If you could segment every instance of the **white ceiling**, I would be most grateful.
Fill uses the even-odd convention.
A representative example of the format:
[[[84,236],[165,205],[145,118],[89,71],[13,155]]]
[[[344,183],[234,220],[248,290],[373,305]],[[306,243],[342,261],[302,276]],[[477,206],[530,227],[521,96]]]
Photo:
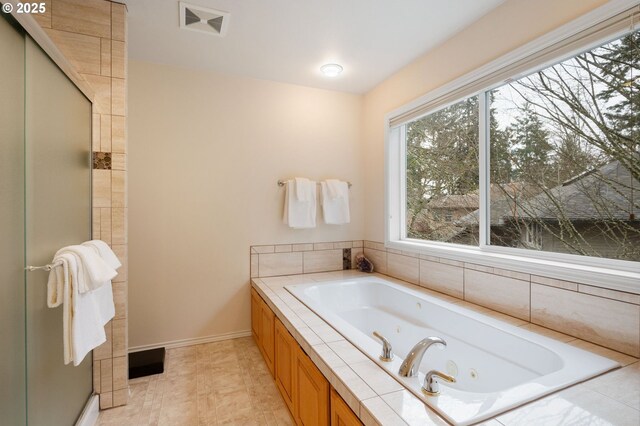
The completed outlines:
[[[133,59],[176,65],[189,68],[208,69],[230,74],[356,93],[364,93],[419,56],[447,39],[504,1],[500,0],[191,0],[186,3],[222,10],[231,14],[227,36],[223,38],[179,28],[179,11],[178,0],[127,0],[129,15],[129,56]],[[319,70],[320,66],[331,62],[340,63],[345,69],[339,77],[332,79],[322,76]]]

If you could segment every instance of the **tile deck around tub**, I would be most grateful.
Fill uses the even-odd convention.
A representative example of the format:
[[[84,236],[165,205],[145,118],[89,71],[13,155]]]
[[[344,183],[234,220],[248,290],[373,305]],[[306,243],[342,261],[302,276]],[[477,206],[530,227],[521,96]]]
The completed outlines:
[[[445,421],[409,391],[403,389],[393,377],[373,362],[308,308],[284,289],[284,285],[336,280],[368,275],[352,270],[311,274],[283,276],[268,278],[253,278],[252,284],[340,395],[366,425],[447,425]],[[640,424],[640,364],[637,359],[516,318],[433,291],[426,290],[387,276],[379,276],[384,279],[407,286],[430,295],[546,336],[616,360],[625,367],[557,392],[499,415],[480,424],[493,426],[542,424],[557,425],[574,415],[604,425],[628,424],[635,425]]]

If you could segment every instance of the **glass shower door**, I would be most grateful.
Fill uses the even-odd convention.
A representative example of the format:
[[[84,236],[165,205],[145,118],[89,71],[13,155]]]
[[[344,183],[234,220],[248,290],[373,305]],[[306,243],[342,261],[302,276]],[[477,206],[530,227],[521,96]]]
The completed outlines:
[[[2,348],[0,352],[0,424],[17,425],[26,423],[25,360],[24,225],[24,35],[10,24],[6,19],[0,17],[0,340]]]
[[[78,244],[91,238],[91,103],[28,35],[25,47],[25,216],[26,259],[27,265],[44,265],[50,263],[55,252],[63,246]],[[25,288],[26,316],[27,416],[29,425],[70,425],[75,423],[92,391],[92,361],[90,353],[79,366],[63,365],[62,308],[48,309],[46,301],[48,273],[43,271],[27,272]]]
[[[46,298],[48,273],[43,271],[25,272],[25,265],[41,266],[50,263],[55,252],[62,246],[79,243],[91,238],[91,104],[63,73],[11,17],[3,14],[0,19],[0,349],[0,425],[71,425],[75,423],[92,391],[92,361],[90,353],[78,367],[63,365],[62,307],[51,309],[47,307]]]

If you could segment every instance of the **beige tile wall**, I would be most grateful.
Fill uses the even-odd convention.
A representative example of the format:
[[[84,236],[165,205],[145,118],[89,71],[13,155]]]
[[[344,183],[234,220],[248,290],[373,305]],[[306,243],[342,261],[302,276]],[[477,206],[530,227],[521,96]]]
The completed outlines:
[[[508,315],[604,346],[636,357],[640,356],[640,295],[605,289],[589,285],[550,278],[423,255],[418,256],[420,260],[416,262],[416,254],[385,248],[383,243],[364,241],[364,254],[373,262],[377,272],[415,283],[415,277],[420,276],[418,285],[504,313]]]
[[[350,241],[292,244],[268,245],[250,246],[251,278],[336,271],[344,269],[343,256],[345,249],[351,250],[351,265],[354,265],[354,258],[356,254],[363,252],[363,240]]]
[[[491,267],[386,248],[382,242],[354,241],[256,246],[251,246],[251,277],[255,278],[342,270],[342,249],[351,248],[352,268],[356,267],[353,259],[357,253],[362,252],[374,263],[375,271],[506,314],[504,319],[511,323],[523,324],[530,322],[616,350],[636,357],[640,356],[640,295],[600,288],[588,285]]]
[[[60,50],[81,75],[85,78],[95,92],[93,122],[93,151],[112,153],[112,170],[93,170],[93,238],[101,239],[110,244],[123,265],[113,283],[116,312],[115,318],[106,326],[107,341],[93,352],[94,370],[94,391],[100,395],[100,405],[102,409],[126,404],[128,396],[127,334],[127,206],[126,183],[127,176],[126,155],[126,82],[127,70],[126,39],[126,5],[105,0],[46,0],[46,14],[34,16]]]

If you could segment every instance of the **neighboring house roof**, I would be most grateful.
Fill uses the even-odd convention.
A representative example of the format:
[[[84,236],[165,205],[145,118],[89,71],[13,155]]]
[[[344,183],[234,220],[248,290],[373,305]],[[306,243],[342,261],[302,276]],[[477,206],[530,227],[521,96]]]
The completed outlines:
[[[517,218],[523,219],[535,217],[539,219],[556,221],[562,218],[573,221],[610,219],[617,220],[629,220],[630,212],[640,219],[640,182],[632,177],[628,169],[621,165],[619,161],[615,161],[577,176],[552,189],[547,190],[520,183],[501,185],[491,184],[491,198],[490,219],[491,225],[502,225]],[[457,223],[465,227],[478,223],[479,209],[460,218]]]
[[[516,205],[524,199],[530,198],[540,193],[540,189],[524,182],[513,182],[505,184],[491,184],[490,195],[490,221],[491,225],[503,225],[505,217],[510,217],[517,214],[517,210]],[[479,219],[479,209],[478,209],[462,217],[457,221],[459,225],[466,227],[478,223]]]
[[[479,209],[479,191],[477,190],[468,194],[456,195],[448,195],[437,198],[430,202],[428,206],[432,209]],[[540,192],[535,190],[533,186],[522,182],[512,182],[505,184],[491,184],[491,191],[490,200],[495,201],[524,197],[527,198]]]
[[[479,198],[478,194],[470,193],[472,194],[456,195],[448,195],[432,200],[428,205],[429,208],[434,209],[479,209]]]
[[[614,161],[590,172],[581,175],[567,181],[563,184],[539,194],[519,204],[518,210],[505,216],[533,217],[544,220],[558,220],[562,219],[575,221],[584,220],[629,220],[630,214],[634,214],[636,218],[640,217],[640,182],[633,177],[628,169],[618,161]]]

